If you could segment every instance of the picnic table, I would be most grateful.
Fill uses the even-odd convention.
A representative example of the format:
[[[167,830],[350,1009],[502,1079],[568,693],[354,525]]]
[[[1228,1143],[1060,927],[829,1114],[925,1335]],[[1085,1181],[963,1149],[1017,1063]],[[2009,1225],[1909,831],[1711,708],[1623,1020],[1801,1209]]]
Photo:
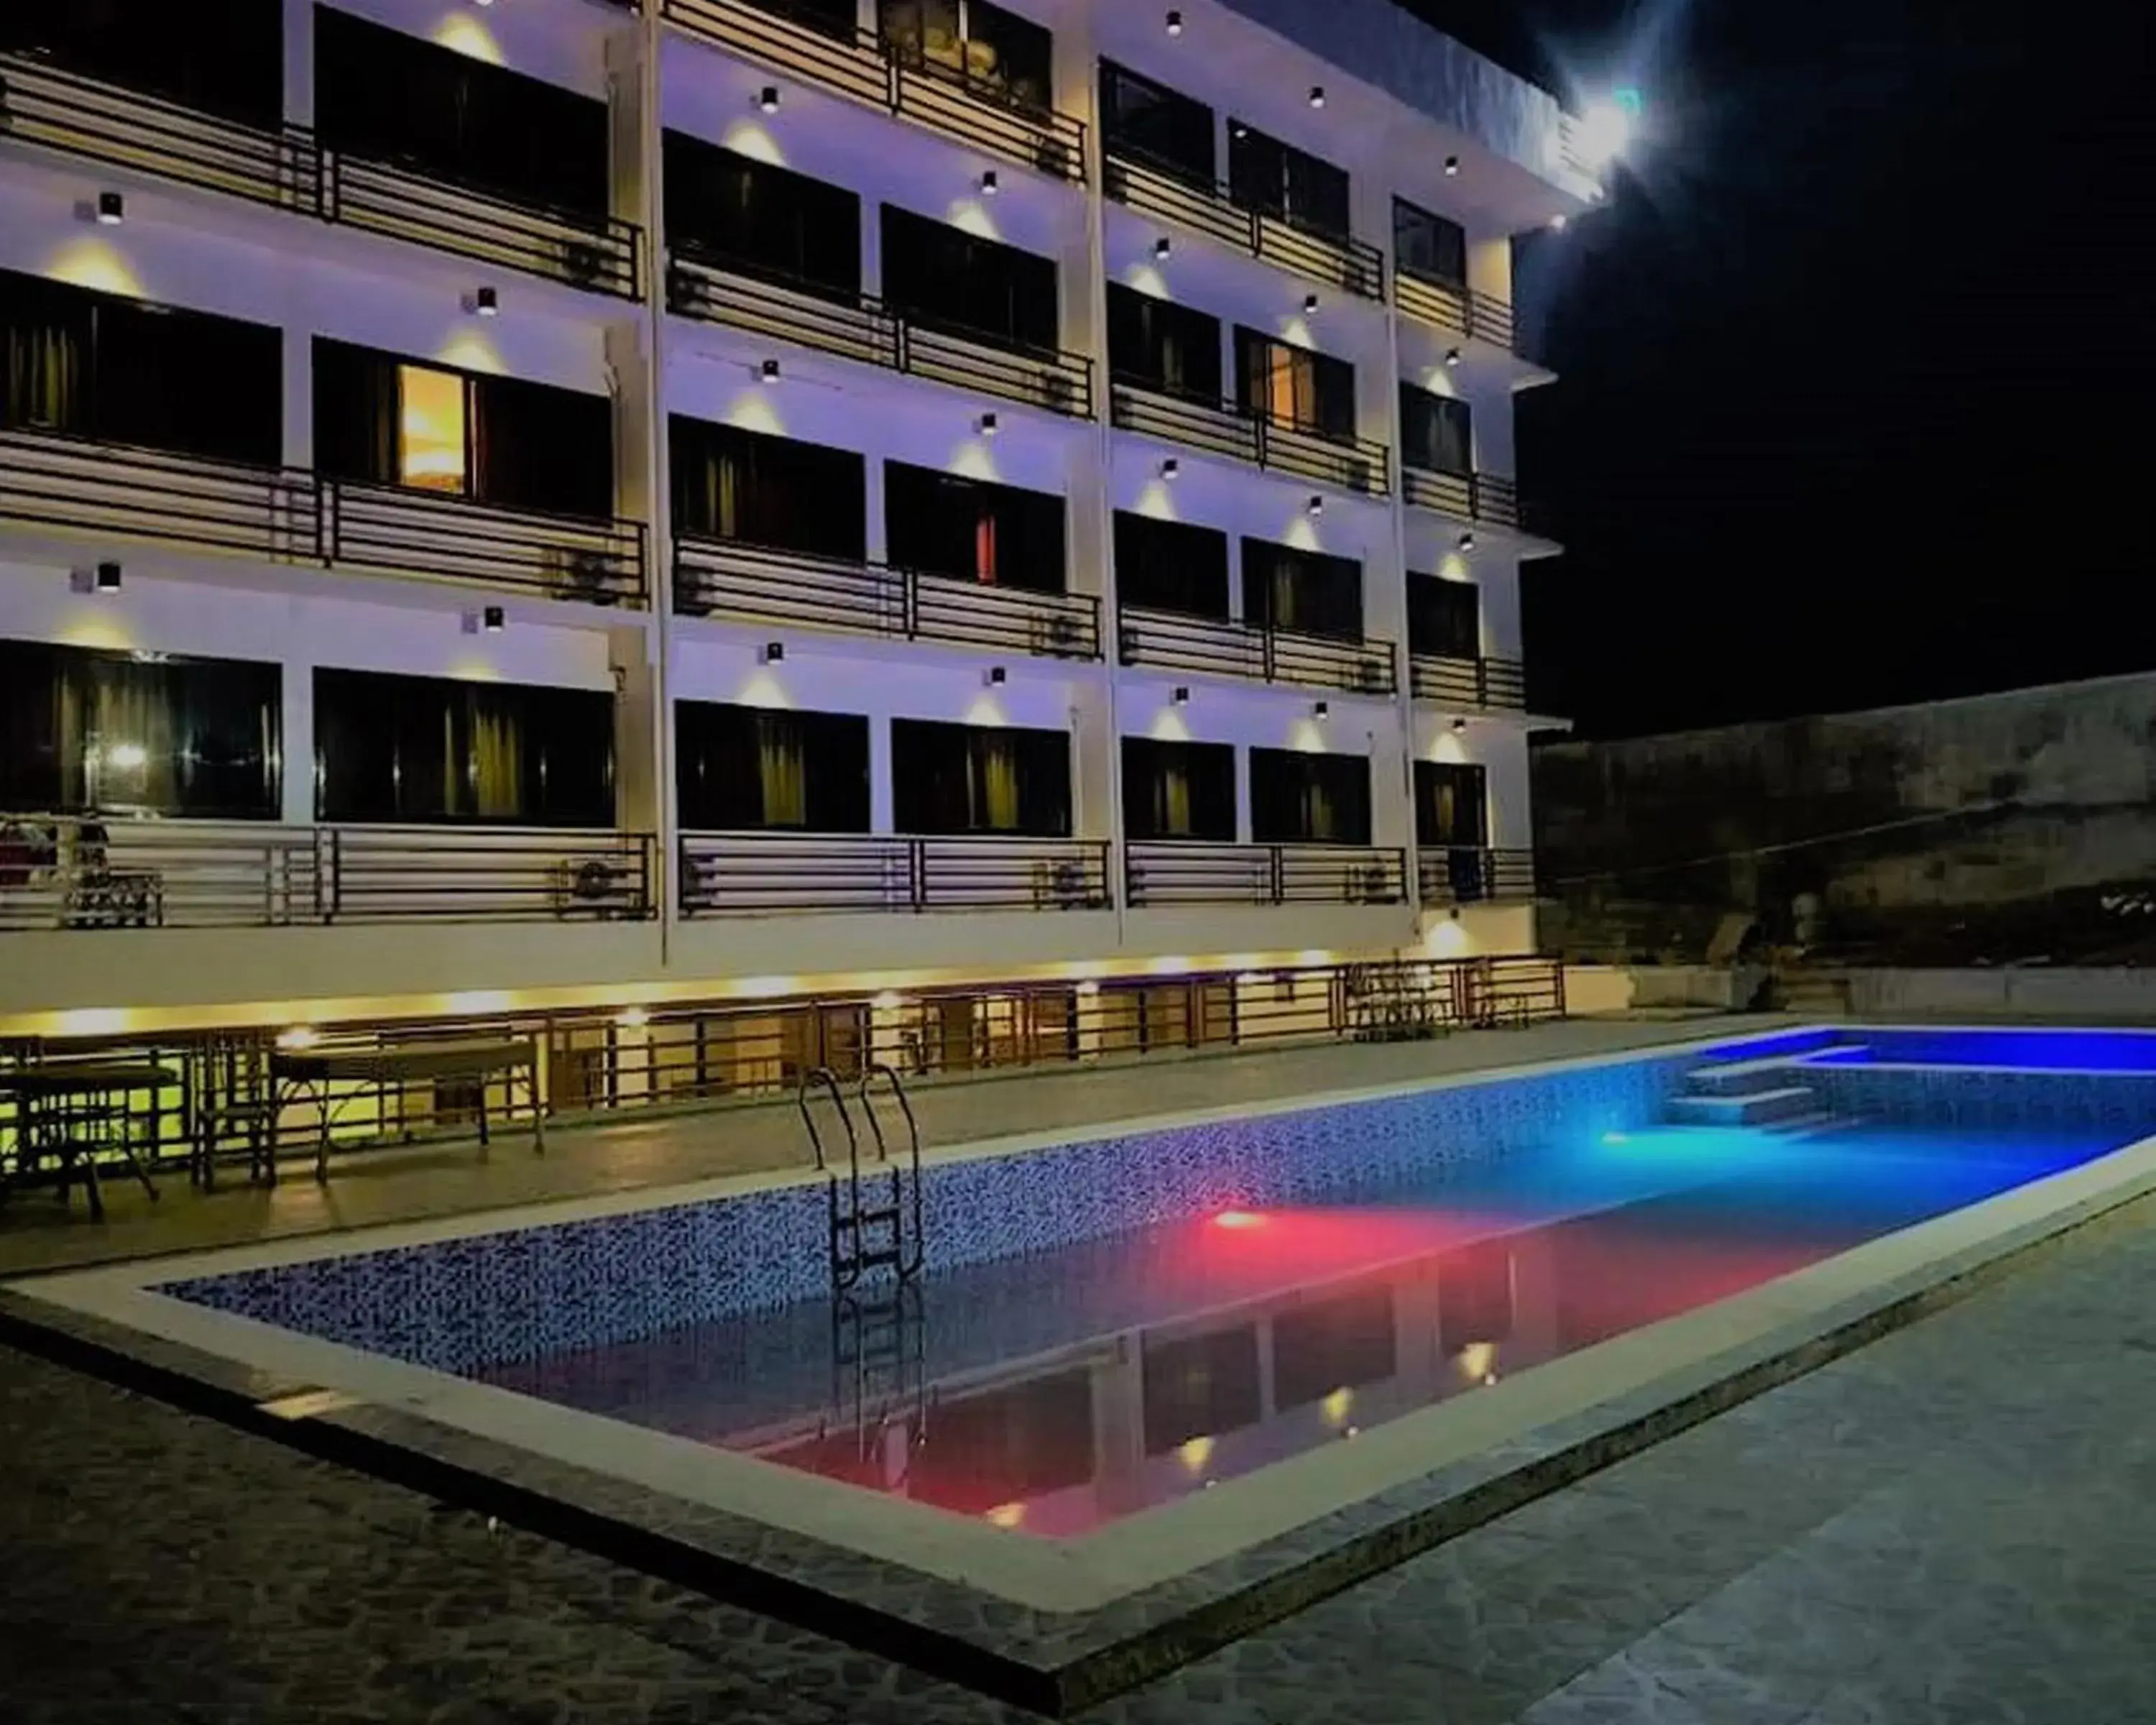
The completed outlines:
[[[126,1096],[131,1092],[160,1090],[181,1082],[181,1075],[167,1067],[145,1062],[61,1061],[0,1070],[0,1096],[12,1097],[17,1104],[17,1142],[12,1168],[0,1167],[0,1197],[5,1197],[40,1161],[51,1158],[59,1168],[59,1194],[64,1204],[79,1174],[86,1191],[92,1220],[105,1219],[95,1162],[100,1152],[116,1149],[153,1201],[159,1194],[136,1148]]]
[[[311,1095],[317,1107],[319,1124],[315,1170],[317,1181],[326,1181],[331,1127],[339,1103],[334,1088],[340,1084],[382,1086],[424,1079],[457,1079],[478,1081],[478,1127],[481,1145],[490,1142],[485,1083],[495,1076],[522,1074],[531,1106],[535,1151],[544,1153],[544,1121],[537,1092],[536,1042],[528,1038],[418,1041],[362,1047],[276,1050],[270,1059],[274,1119],[290,1101]],[[267,1181],[274,1185],[276,1177],[274,1133],[265,1157]]]

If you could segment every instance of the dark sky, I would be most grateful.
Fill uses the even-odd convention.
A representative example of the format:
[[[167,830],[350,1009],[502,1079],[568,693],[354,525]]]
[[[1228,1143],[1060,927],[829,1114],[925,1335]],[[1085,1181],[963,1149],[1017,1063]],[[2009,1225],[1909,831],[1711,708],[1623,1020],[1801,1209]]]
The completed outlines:
[[[1961,694],[2156,666],[2151,318],[2156,315],[2154,20],[2118,0],[1414,0],[1411,10],[1558,88],[1568,68],[1588,77],[1641,39],[1655,47],[1634,71],[1656,133],[1601,213],[1523,247],[1517,297],[1561,382],[1521,398],[1522,488],[1548,501],[1569,550],[1527,578],[1527,652],[1535,710],[1576,718],[1583,735],[1614,735]]]

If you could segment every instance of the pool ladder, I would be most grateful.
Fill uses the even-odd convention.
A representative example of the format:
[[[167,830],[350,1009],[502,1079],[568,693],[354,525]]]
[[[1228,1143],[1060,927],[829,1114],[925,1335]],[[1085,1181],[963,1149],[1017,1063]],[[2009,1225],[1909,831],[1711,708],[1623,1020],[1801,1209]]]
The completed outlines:
[[[901,1080],[890,1065],[875,1061],[863,1070],[855,1096],[874,1142],[871,1158],[866,1158],[838,1074],[825,1065],[803,1074],[797,1099],[819,1170],[826,1174],[829,1276],[834,1298],[848,1295],[870,1272],[888,1269],[891,1280],[902,1287],[919,1276],[925,1254],[919,1130]],[[872,1094],[877,1079],[885,1081],[905,1122],[907,1145],[902,1156],[893,1156]],[[833,1165],[816,1119],[814,1100],[819,1093],[828,1096],[844,1135],[847,1160],[843,1171]]]

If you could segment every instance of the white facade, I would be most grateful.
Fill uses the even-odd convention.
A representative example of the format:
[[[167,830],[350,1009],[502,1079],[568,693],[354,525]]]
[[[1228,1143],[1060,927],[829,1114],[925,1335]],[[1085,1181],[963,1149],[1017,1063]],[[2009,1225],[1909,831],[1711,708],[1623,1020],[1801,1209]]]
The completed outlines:
[[[451,1010],[464,1004],[685,1000],[927,982],[1132,974],[1423,953],[1446,957],[1532,951],[1529,895],[1491,890],[1461,904],[1415,861],[1414,762],[1479,763],[1489,782],[1488,849],[1523,854],[1530,841],[1525,715],[1516,696],[1438,694],[1409,668],[1407,572],[1475,583],[1484,659],[1517,675],[1520,562],[1557,549],[1522,529],[1512,503],[1512,395],[1548,377],[1512,350],[1507,316],[1512,235],[1589,208],[1599,192],[1568,158],[1557,104],[1409,20],[1419,49],[1474,74],[1428,113],[1274,32],[1241,4],[1015,0],[1007,8],[1053,30],[1055,109],[1084,131],[1060,174],[1004,110],[952,80],[897,102],[860,93],[873,51],[811,32],[767,30],[746,0],[523,0],[505,6],[336,0],[341,9],[609,103],[614,218],[638,230],[621,293],[598,292],[488,246],[496,218],[483,200],[443,231],[398,237],[393,218],[321,220],[306,194],[232,196],[148,132],[126,141],[39,115],[36,67],[0,56],[15,125],[0,131],[0,268],[284,330],[283,462],[303,486],[317,462],[310,357],[316,336],[613,398],[618,518],[641,526],[643,605],[492,578],[431,538],[399,556],[340,561],[263,516],[190,536],[133,496],[61,480],[49,506],[18,445],[0,440],[0,639],[280,665],[281,816],[257,849],[314,843],[315,666],[613,691],[619,827],[641,861],[633,907],[562,901],[547,834],[455,832],[464,914],[424,897],[353,921],[307,913],[289,875],[263,916],[248,912],[246,834],[204,862],[172,849],[177,823],[109,822],[115,859],[159,875],[163,907],[111,927],[0,910],[0,1034]],[[1072,737],[1071,844],[1096,847],[1102,889],[1078,901],[1034,860],[978,906],[824,911],[808,901],[764,915],[685,914],[670,713],[680,700],[860,714],[870,721],[870,837],[895,837],[889,721],[923,718],[1065,731]],[[670,413],[786,435],[865,456],[868,562],[886,557],[881,464],[888,457],[1066,499],[1067,591],[1097,608],[1097,655],[1042,650],[1023,617],[988,642],[773,614],[677,614],[665,437]],[[662,127],[851,189],[860,198],[863,295],[883,289],[876,207],[892,204],[1054,259],[1062,349],[1089,374],[1091,413],[1049,411],[993,382],[967,388],[732,317],[669,311]],[[1394,858],[1394,888],[1158,905],[1132,893],[1121,815],[1123,737],[1235,745],[1239,845],[1251,845],[1250,747],[1367,755],[1373,793],[1368,850]],[[1362,565],[1363,634],[1395,665],[1384,685],[1313,684],[1121,660],[1111,521],[1119,509],[1224,531],[1235,575],[1245,536],[1354,557]],[[1106,285],[1113,281],[1353,363],[1357,437],[1389,453],[1346,485],[1120,426],[1106,353]],[[1381,297],[1354,290],[1233,243],[1204,215],[1187,222],[1106,194],[1096,66],[1101,56],[1206,104],[1349,172],[1354,238],[1383,253]],[[1436,497],[1401,472],[1397,380],[1472,402],[1476,490]],[[1395,195],[1464,226],[1470,294],[1417,297],[1393,268]],[[314,120],[312,0],[285,0],[286,125]],[[1322,8],[1367,38],[1405,20],[1378,0]],[[488,845],[522,857],[487,886]],[[118,192],[125,219],[98,221],[100,195]]]

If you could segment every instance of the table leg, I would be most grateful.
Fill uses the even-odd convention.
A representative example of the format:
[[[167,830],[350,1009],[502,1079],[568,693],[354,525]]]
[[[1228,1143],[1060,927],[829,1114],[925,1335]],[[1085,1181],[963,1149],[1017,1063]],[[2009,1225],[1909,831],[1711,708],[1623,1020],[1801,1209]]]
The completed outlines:
[[[319,1106],[319,1133],[315,1175],[318,1183],[326,1183],[327,1177],[327,1161],[330,1152],[331,1111],[329,1084],[324,1082],[318,1086]]]
[[[537,1090],[538,1068],[536,1060],[526,1068],[527,1091],[532,1111],[535,1154],[544,1155],[546,1151],[545,1119]]]

